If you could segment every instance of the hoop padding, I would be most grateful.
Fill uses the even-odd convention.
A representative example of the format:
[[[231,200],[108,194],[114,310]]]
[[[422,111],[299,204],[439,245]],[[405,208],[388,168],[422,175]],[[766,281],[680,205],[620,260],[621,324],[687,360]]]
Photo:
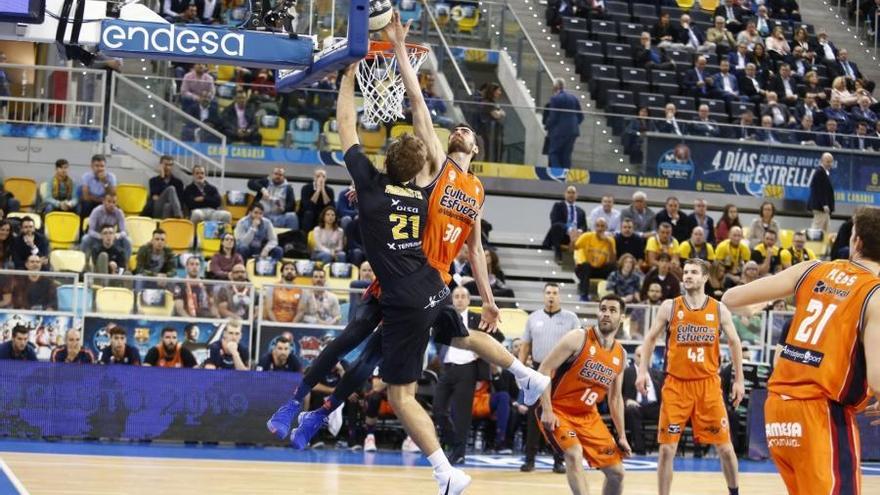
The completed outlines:
[[[380,122],[389,123],[403,118],[403,100],[406,93],[392,45],[388,42],[382,41],[372,41],[368,55],[359,64],[357,72],[357,80],[363,95],[364,104],[363,123],[367,125],[374,125]],[[424,46],[415,44],[406,44],[409,60],[416,73],[427,56],[428,48]]]

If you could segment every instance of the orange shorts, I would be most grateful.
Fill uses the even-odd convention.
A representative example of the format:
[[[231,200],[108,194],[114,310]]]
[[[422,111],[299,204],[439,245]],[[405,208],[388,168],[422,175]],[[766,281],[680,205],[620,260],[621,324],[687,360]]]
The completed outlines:
[[[729,441],[729,427],[726,409],[723,399],[720,379],[717,375],[709,378],[697,380],[680,380],[667,374],[662,390],[661,408],[658,429],[658,443],[663,444],[677,444],[689,420],[691,424],[695,440],[701,444],[721,444]]]
[[[770,453],[785,483],[790,494],[818,494],[859,495],[861,486],[859,429],[856,423],[854,409],[823,399],[808,400],[786,399],[775,393],[770,393],[765,404],[765,430]]]
[[[475,393],[472,405],[472,417],[476,419],[483,419],[491,417],[490,397],[488,393],[484,392]]]
[[[600,414],[596,412],[575,414],[569,414],[554,408],[554,413],[559,421],[559,427],[552,431],[548,431],[540,421],[541,407],[536,408],[536,414],[544,436],[554,449],[561,453],[575,445],[581,445],[583,455],[591,467],[600,469],[622,463],[622,457],[616,442],[603,421]]]

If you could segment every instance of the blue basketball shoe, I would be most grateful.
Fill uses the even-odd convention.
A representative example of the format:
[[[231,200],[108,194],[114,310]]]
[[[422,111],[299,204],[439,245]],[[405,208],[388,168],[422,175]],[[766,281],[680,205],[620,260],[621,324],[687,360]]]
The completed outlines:
[[[297,416],[301,410],[302,404],[295,399],[291,399],[279,408],[269,419],[266,424],[268,430],[280,440],[284,440],[289,435],[293,418]]]
[[[326,408],[322,407],[312,411],[304,412],[299,415],[299,425],[291,432],[290,442],[293,447],[297,449],[302,449],[306,448],[313,437],[320,429],[328,424],[329,412]]]

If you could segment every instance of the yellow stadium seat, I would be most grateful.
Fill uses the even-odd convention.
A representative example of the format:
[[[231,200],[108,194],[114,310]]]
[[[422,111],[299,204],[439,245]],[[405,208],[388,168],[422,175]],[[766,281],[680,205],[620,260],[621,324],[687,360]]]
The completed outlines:
[[[4,182],[4,190],[12,194],[20,203],[21,209],[29,211],[33,208],[36,198],[37,190],[38,186],[36,182],[33,178],[25,177],[7,177]]]
[[[441,144],[444,149],[447,147],[451,133],[448,129],[441,127],[434,127],[434,132]]]
[[[79,237],[80,217],[74,213],[68,212],[53,211],[46,215],[44,221],[46,234],[52,249],[66,249],[71,247],[77,241]]]
[[[50,252],[49,259],[53,271],[82,273],[86,263],[86,256],[84,252],[78,250],[60,249],[55,249]]]
[[[157,220],[152,218],[140,216],[131,216],[126,218],[126,230],[132,246],[132,250],[136,252],[139,247],[149,242],[152,238],[152,233],[156,228],[158,224]]]
[[[22,212],[11,212],[7,214],[7,218],[15,218],[22,219],[26,217],[33,219],[36,229],[40,230],[42,226],[42,219],[40,215],[36,213],[32,212]]]
[[[410,125],[404,124],[395,124],[390,131],[390,138],[395,139],[405,133],[410,133],[408,134],[415,135],[414,127]]]
[[[264,127],[261,119],[259,130],[262,141],[262,146],[271,147],[278,147],[282,140],[284,140],[286,129],[286,123],[285,119],[281,117],[277,117],[277,121],[275,127]]]
[[[320,266],[319,262],[307,259],[302,259],[284,258],[281,262],[290,261],[295,263],[297,274],[297,276],[294,281],[294,285],[303,285],[312,286],[312,275],[311,271],[315,268]]]
[[[686,11],[691,9],[694,5],[695,1],[693,0],[676,0],[676,3],[679,8]]]
[[[708,12],[713,13],[719,4],[719,0],[700,0],[700,6],[701,10]]]
[[[482,313],[482,306],[469,306],[468,309],[468,311],[473,313],[480,314]]]
[[[137,265],[137,255],[138,254],[134,253],[130,256],[128,264],[128,270],[132,272],[136,269]]]
[[[221,238],[211,239],[205,238],[205,222],[200,222],[196,228],[196,233],[199,249],[205,258],[215,255],[220,249],[221,245]],[[231,225],[225,225],[221,227],[221,232],[227,232],[231,232]],[[222,238],[222,233],[220,235]]]
[[[188,251],[192,247],[195,230],[191,221],[184,219],[175,219],[165,219],[160,222],[160,226],[166,233],[166,245],[178,254]]]
[[[281,268],[281,263],[276,263],[276,273],[274,277],[262,276],[256,275],[255,270],[256,258],[249,258],[246,263],[246,268],[249,280],[254,286],[255,290],[260,290],[264,284],[276,284],[280,282]]]
[[[499,327],[504,334],[506,338],[511,339],[517,338],[523,335],[528,318],[528,313],[521,309],[517,308],[502,308],[500,311],[500,317],[501,321]]]
[[[386,141],[386,128],[380,124],[373,129],[368,129],[359,124],[358,128],[358,132],[362,147],[366,153],[371,154],[379,153],[385,145]]]
[[[788,229],[780,229],[779,234],[779,245],[783,248],[787,249],[791,247],[795,231]]]
[[[314,231],[309,231],[307,237],[307,245],[309,252],[313,252],[315,250],[316,244],[315,236]]]
[[[244,205],[229,205],[227,201],[227,194],[223,194],[223,208],[231,214],[233,223],[245,216],[254,200],[254,196],[250,193],[245,193],[246,200]]]
[[[326,287],[331,290],[339,297],[340,301],[348,301],[350,298],[349,288],[352,281],[358,279],[358,267],[347,263],[326,263],[323,268],[326,275]],[[350,274],[346,277],[342,277],[334,276],[334,273],[340,273],[340,271],[348,271],[350,266]]]
[[[143,211],[148,198],[148,191],[145,186],[140,184],[126,183],[122,183],[117,186],[117,191],[118,205],[126,215],[140,215]]]
[[[235,66],[229,65],[217,65],[217,82],[224,82],[229,81],[233,79],[235,75]]]
[[[457,26],[459,33],[470,34],[474,31],[479,24],[480,20],[480,12],[479,8],[473,8],[473,13],[469,17],[464,17],[457,21]],[[453,14],[456,8],[461,8],[461,6],[457,6],[453,8]]]
[[[331,118],[326,121],[323,126],[322,138],[325,147],[325,151],[342,151],[342,149],[340,137],[336,128],[336,120]]]
[[[174,304],[173,294],[169,291],[165,289],[164,306],[161,307],[142,305],[139,298],[138,300],[138,313],[143,315],[152,316],[170,316],[173,314]]]
[[[598,298],[604,297],[606,295],[611,293],[612,292],[607,289],[607,280],[602,280],[598,283],[597,290],[597,294]]]
[[[134,293],[129,289],[117,287],[104,287],[97,290],[95,296],[95,300],[96,312],[100,313],[121,314],[130,314],[134,307],[135,300]]]

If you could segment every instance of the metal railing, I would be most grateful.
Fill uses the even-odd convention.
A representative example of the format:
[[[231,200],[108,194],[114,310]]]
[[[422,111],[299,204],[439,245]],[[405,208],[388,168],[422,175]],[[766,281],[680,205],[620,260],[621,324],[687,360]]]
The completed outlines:
[[[113,73],[112,94],[108,127],[111,139],[116,134],[123,138],[113,142],[144,163],[151,166],[159,155],[167,154],[173,156],[178,165],[190,172],[195,165],[205,166],[207,175],[215,180],[217,186],[222,190],[225,176],[225,153],[226,137],[214,128],[194,118],[176,106],[138,84],[125,75]],[[188,144],[197,140],[214,142],[220,151],[216,159]],[[186,133],[194,138],[188,142],[182,139]]]
[[[879,42],[877,28],[880,18],[880,8],[873,13],[860,10],[861,2],[854,0],[822,0],[823,3],[839,22],[841,27],[845,28],[846,32],[840,31],[841,35],[845,36],[851,34],[858,40],[860,48],[864,48],[866,56],[871,57],[871,61],[877,62]]]
[[[104,105],[107,79],[105,71],[101,70],[35,65],[26,65],[2,63],[0,69],[6,76],[6,83],[0,89],[0,121],[17,124],[56,126],[92,130],[99,136],[104,124]]]

